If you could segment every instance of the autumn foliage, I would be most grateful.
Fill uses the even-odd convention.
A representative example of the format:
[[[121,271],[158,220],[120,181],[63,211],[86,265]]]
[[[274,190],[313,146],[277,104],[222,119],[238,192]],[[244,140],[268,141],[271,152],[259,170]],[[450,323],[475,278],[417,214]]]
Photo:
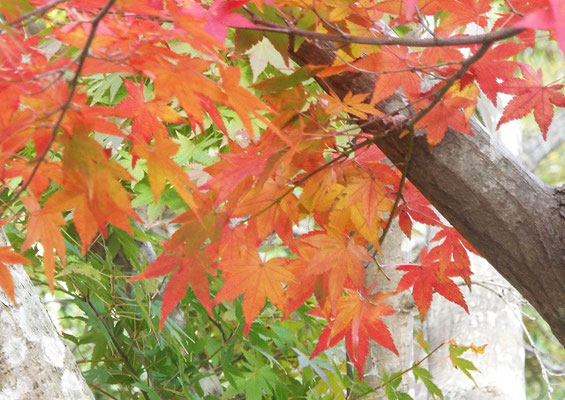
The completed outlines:
[[[475,114],[479,95],[497,103],[497,92],[511,95],[498,126],[532,113],[545,139],[556,107],[565,107],[562,83],[546,81],[541,72],[526,64],[520,56],[536,46],[538,35],[550,36],[565,52],[565,0],[498,1],[450,0],[296,2],[291,0],[217,0],[212,2],[143,0],[2,1],[0,31],[0,169],[2,223],[15,220],[26,236],[20,252],[41,244],[46,276],[52,288],[56,269],[65,267],[65,241],[61,229],[72,223],[84,254],[110,224],[128,233],[150,226],[145,209],[132,203],[139,181],[148,183],[155,204],[168,189],[184,203],[185,211],[170,222],[177,230],[164,240],[161,254],[130,280],[169,277],[162,295],[161,325],[190,289],[209,312],[220,303],[241,299],[246,334],[267,302],[276,306],[285,317],[307,302],[326,323],[312,357],[345,339],[348,354],[361,378],[371,340],[397,354],[385,317],[395,313],[386,298],[410,289],[423,321],[436,293],[468,310],[457,279],[471,285],[470,244],[440,218],[406,177],[410,156],[397,170],[374,145],[376,135],[426,135],[431,150],[447,135],[472,134],[469,119]],[[430,249],[422,250],[417,264],[383,267],[384,273],[367,277],[365,267],[374,260],[395,218],[408,238],[415,222],[438,227]],[[339,95],[323,91],[324,81],[341,73],[371,72],[377,78],[373,92]],[[334,64],[298,66],[292,59],[303,41],[323,40],[338,50]],[[15,302],[13,284],[6,264],[25,263],[25,258],[10,248],[0,248],[0,286]],[[191,142],[211,139],[218,141],[218,152],[207,161],[178,161]],[[394,293],[374,292],[375,283],[386,278],[386,267],[405,272]],[[398,92],[405,103],[392,113],[384,113],[378,104]],[[112,80],[102,92],[93,89],[101,76]],[[366,121],[380,127],[380,133],[365,134]],[[210,281],[222,281],[220,291],[210,292]],[[277,256],[269,256],[273,248],[281,249]]]

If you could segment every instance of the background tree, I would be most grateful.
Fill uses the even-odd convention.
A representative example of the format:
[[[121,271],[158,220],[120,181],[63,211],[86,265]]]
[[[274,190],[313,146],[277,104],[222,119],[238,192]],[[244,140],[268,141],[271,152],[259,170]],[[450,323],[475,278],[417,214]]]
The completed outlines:
[[[468,311],[459,283],[472,285],[469,252],[480,252],[541,313],[562,343],[565,336],[562,295],[564,242],[563,191],[546,187],[514,161],[483,128],[488,117],[476,109],[480,95],[496,104],[499,91],[512,95],[498,122],[499,126],[531,112],[545,138],[556,106],[565,106],[560,75],[550,82],[523,59],[531,49],[554,38],[564,48],[561,1],[497,2],[478,0],[350,2],[299,4],[293,1],[217,1],[210,3],[142,1],[55,0],[12,3],[1,8],[5,20],[0,37],[0,88],[6,111],[0,121],[3,224],[12,245],[37,266],[41,257],[46,274],[31,276],[67,293],[67,300],[84,312],[82,330],[66,335],[90,365],[88,383],[105,396],[140,394],[145,397],[245,396],[249,398],[303,396],[363,397],[383,392],[391,398],[402,398],[410,374],[436,396],[443,397],[423,363],[448,348],[450,362],[472,379],[473,364],[461,357],[465,352],[482,352],[476,344],[439,343],[433,350],[420,340],[426,354],[409,366],[402,357],[398,371],[373,369],[363,381],[371,341],[379,344],[378,352],[404,353],[404,339],[395,342],[387,325],[398,318],[410,289],[421,321],[426,319],[435,292]],[[418,264],[392,262],[380,248],[395,230],[395,218],[404,234],[411,237],[413,222],[426,223],[437,230],[430,246],[421,250]],[[0,286],[13,302],[17,300],[7,264],[25,260],[6,246],[0,254]],[[330,349],[345,338],[348,363]],[[531,28],[552,30],[552,36],[538,39]],[[418,189],[453,226],[444,223]],[[65,266],[55,280],[55,264]]]

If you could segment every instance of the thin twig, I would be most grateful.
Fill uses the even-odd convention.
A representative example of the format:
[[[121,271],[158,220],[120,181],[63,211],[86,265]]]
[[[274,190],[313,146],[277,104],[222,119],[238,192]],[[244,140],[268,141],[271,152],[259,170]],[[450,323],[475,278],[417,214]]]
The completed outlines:
[[[23,22],[32,17],[41,16],[48,12],[55,7],[60,4],[70,0],[54,0],[40,7],[33,9],[33,10],[7,22],[7,25],[12,26],[19,24],[21,22]]]
[[[389,216],[386,227],[385,227],[381,236],[379,239],[379,245],[383,243],[386,236],[390,229],[392,222],[394,219],[394,215],[399,205],[400,201],[403,197],[402,194],[405,184],[409,170],[410,165],[414,146],[414,142],[415,136],[413,126],[409,126],[409,142],[405,160],[404,164],[404,168],[397,193],[396,198]]]
[[[421,359],[413,364],[412,366],[401,372],[396,376],[394,378],[390,379],[382,384],[367,391],[355,397],[354,400],[357,400],[366,396],[378,390],[383,388],[402,377],[402,376],[411,371],[420,365],[446,344],[448,342],[442,342],[425,356]]]
[[[245,221],[246,222],[262,214],[267,211],[275,205],[279,203],[288,195],[292,192],[298,187],[313,176],[332,165],[346,158],[355,151],[363,147],[368,146],[373,143],[373,139],[368,139],[360,143],[351,147],[332,160],[323,164],[323,165],[310,172],[301,178],[293,182],[291,187],[287,191],[283,192],[280,196],[275,199],[267,206],[255,213],[249,216]]]
[[[253,27],[239,28],[244,29],[268,32],[275,32],[290,35],[290,34],[316,40],[334,42],[340,42],[348,44],[362,44],[382,46],[385,45],[394,45],[416,47],[433,47],[464,46],[476,44],[491,43],[513,37],[523,32],[525,29],[513,27],[506,28],[496,31],[483,34],[464,36],[423,38],[391,37],[373,37],[359,36],[347,34],[330,34],[302,29],[292,26],[285,26],[263,19],[246,7],[243,8],[249,15],[251,21],[257,26]]]

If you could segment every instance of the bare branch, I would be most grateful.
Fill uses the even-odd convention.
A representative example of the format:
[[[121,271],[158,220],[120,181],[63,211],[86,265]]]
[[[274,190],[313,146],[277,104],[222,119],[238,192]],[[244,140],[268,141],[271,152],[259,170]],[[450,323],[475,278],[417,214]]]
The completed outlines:
[[[475,44],[482,44],[491,43],[513,37],[523,32],[524,29],[513,27],[506,28],[496,31],[484,34],[465,36],[422,38],[374,37],[357,36],[344,33],[338,34],[329,34],[312,31],[291,26],[280,25],[264,19],[249,10],[245,8],[249,15],[252,22],[258,26],[251,28],[238,28],[270,32],[275,32],[290,35],[300,36],[311,39],[328,42],[339,42],[349,44],[363,44],[380,46],[385,45],[395,45],[417,47],[434,47],[463,46]]]

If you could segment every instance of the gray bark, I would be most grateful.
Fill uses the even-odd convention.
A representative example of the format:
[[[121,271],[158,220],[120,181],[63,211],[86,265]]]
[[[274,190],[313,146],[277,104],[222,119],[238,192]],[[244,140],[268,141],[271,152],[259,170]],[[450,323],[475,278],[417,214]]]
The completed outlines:
[[[21,266],[13,266],[11,272],[15,287],[15,294],[17,305],[12,304],[6,295],[0,290],[0,400],[36,400],[40,399],[67,400],[89,400],[94,398],[76,363],[73,355],[63,342],[42,303],[31,281]],[[3,233],[0,232],[0,245],[8,245]]]
[[[417,135],[411,159],[411,166],[408,177],[449,222],[533,305],[547,322],[560,342],[565,345],[565,235],[565,188],[552,188],[547,186],[525,169],[476,122],[473,126],[474,137],[450,131],[439,145],[430,150],[424,135]],[[321,84],[341,96],[349,93],[372,93],[375,79],[370,74],[349,72],[324,79]],[[336,57],[332,45],[306,40],[292,57],[301,64],[331,65]],[[375,139],[376,145],[397,165],[402,166],[405,161],[410,139],[390,135]],[[402,101],[401,97],[395,96],[379,105],[382,109],[388,112],[398,108]],[[366,132],[382,133],[382,126],[373,124],[364,128]]]

